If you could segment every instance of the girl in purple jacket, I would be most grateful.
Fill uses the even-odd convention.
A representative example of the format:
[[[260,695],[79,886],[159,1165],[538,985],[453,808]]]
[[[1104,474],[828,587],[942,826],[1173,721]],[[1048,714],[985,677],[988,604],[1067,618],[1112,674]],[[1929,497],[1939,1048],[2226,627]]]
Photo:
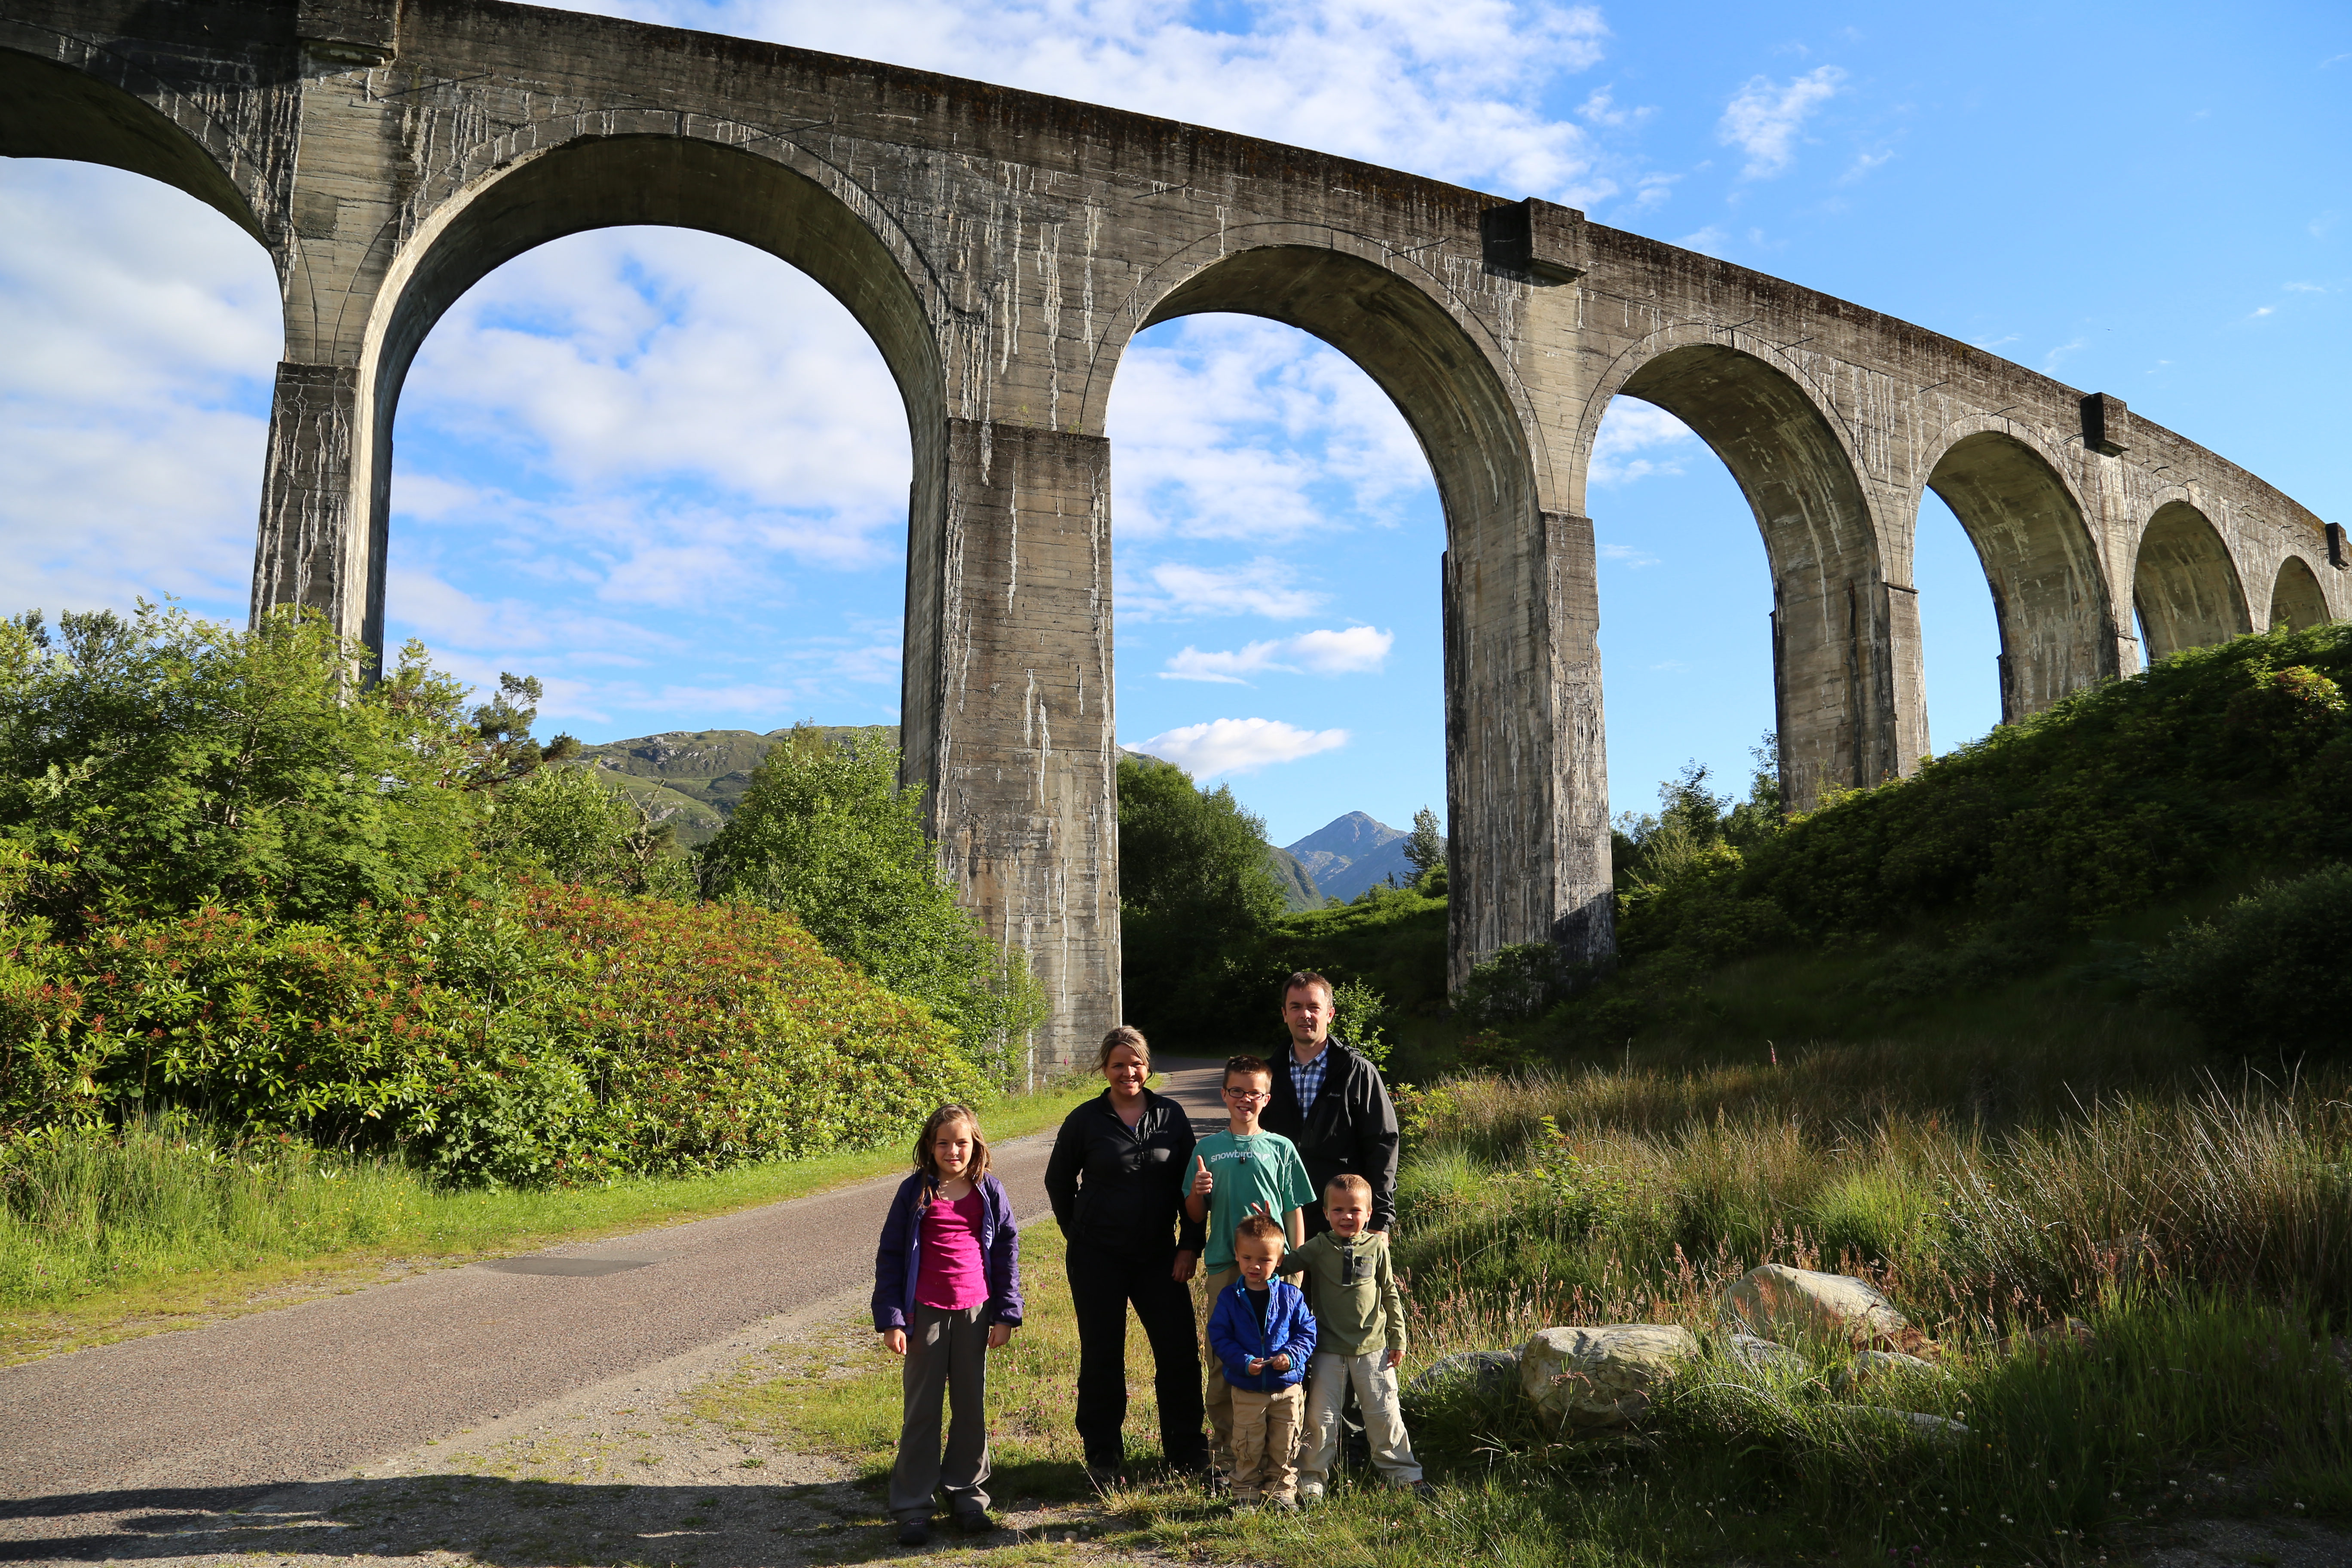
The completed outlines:
[[[949,1103],[928,1118],[915,1149],[917,1167],[896,1194],[877,1252],[874,1323],[890,1352],[904,1356],[902,1428],[887,1504],[900,1524],[900,1544],[927,1544],[936,1490],[944,1488],[954,1521],[968,1534],[992,1529],[985,1482],[991,1473],[984,1405],[986,1352],[1004,1346],[1022,1318],[1015,1222],[1007,1194],[989,1169],[989,1152],[974,1111]],[[943,1395],[952,1407],[942,1463],[940,1422]]]

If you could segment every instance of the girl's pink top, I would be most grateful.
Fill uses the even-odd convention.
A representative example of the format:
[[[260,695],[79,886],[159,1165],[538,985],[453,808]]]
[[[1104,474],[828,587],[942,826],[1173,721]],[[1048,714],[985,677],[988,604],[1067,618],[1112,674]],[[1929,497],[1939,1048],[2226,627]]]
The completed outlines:
[[[920,1253],[915,1295],[918,1303],[942,1310],[963,1310],[982,1304],[989,1297],[980,1241],[980,1230],[984,1210],[984,1202],[977,1188],[951,1204],[935,1196],[926,1206],[921,1223]]]

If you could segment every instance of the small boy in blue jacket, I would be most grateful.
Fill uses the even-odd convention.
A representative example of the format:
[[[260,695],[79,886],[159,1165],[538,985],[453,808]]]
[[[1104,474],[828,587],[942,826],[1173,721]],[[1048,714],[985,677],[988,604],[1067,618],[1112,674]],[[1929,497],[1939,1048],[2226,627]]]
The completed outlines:
[[[1208,1338],[1232,1391],[1234,1467],[1231,1480],[1234,1506],[1245,1509],[1264,1499],[1279,1509],[1297,1508],[1297,1456],[1305,1403],[1301,1384],[1316,1346],[1316,1323],[1300,1289],[1274,1277],[1286,1243],[1280,1224],[1263,1213],[1244,1218],[1235,1228],[1234,1257],[1241,1279],[1219,1294],[1209,1319]]]

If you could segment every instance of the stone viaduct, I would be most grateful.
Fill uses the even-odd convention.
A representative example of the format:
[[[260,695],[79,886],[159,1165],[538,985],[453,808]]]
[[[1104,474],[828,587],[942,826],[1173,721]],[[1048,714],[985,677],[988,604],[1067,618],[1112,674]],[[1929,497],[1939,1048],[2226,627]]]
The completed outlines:
[[[736,237],[810,273],[864,323],[897,376],[913,437],[903,711],[907,777],[924,785],[940,857],[992,931],[1024,946],[1056,1002],[1040,1058],[1069,1060],[1119,1016],[1108,399],[1123,350],[1139,330],[1188,313],[1233,310],[1293,324],[1344,352],[1389,394],[1420,437],[1441,494],[1454,973],[1501,944],[1549,939],[1576,959],[1612,947],[1597,594],[1585,472],[1602,410],[1620,393],[1663,405],[1696,430],[1730,468],[1751,504],[1771,563],[1781,775],[1791,800],[1906,773],[1929,749],[1912,559],[1923,489],[1948,500],[1975,542],[1998,607],[2008,717],[2141,666],[2136,612],[2153,658],[2282,619],[2301,625],[2352,612],[2341,532],[2251,474],[2126,409],[1941,335],[1754,271],[1585,221],[1580,214],[1206,129],[873,62],[490,0],[0,0],[0,152],[109,163],[163,180],[219,208],[268,249],[282,282],[285,318],[251,602],[311,606],[381,647],[393,415],[407,367],[437,318],[488,271],[536,245],[601,226],[673,224]]]

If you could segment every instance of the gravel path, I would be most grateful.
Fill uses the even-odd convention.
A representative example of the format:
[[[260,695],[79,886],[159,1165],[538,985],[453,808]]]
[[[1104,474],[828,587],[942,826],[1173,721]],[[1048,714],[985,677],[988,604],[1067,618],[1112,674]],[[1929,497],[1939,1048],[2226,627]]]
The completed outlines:
[[[425,1272],[390,1285],[240,1318],[200,1330],[129,1341],[0,1370],[0,1521],[126,1507],[220,1506],[294,1482],[347,1479],[374,1463],[522,1415],[666,1363],[715,1363],[790,1331],[813,1310],[854,1300],[870,1287],[874,1241],[898,1177],[741,1213],[499,1262]],[[1051,1134],[1009,1141],[994,1150],[995,1167],[1024,1216],[1045,1214],[1042,1178]],[[1163,1064],[1173,1088],[1199,1117],[1214,1108],[1213,1069],[1173,1061]]]

